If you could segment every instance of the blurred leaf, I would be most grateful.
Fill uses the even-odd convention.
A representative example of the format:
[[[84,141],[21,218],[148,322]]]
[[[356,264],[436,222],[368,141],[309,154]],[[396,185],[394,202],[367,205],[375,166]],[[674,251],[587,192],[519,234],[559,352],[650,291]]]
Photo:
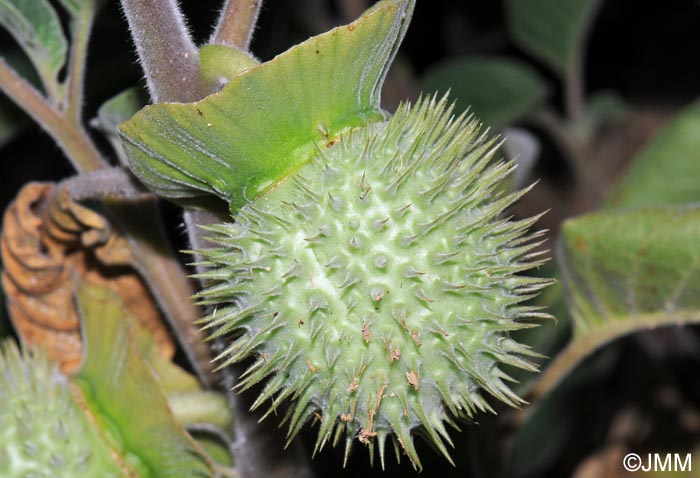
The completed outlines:
[[[140,320],[132,319],[127,310],[126,314],[128,330],[134,346],[139,355],[145,360],[152,369],[164,391],[168,393],[177,393],[200,392],[200,385],[196,378],[177,365],[172,360],[172,354],[163,352],[161,345],[152,331]]]
[[[128,333],[123,305],[116,295],[106,288],[82,286],[78,291],[77,295],[84,331],[85,354],[83,366],[75,377],[90,408],[104,427],[109,430],[128,455],[130,463],[139,468],[140,476],[178,478],[212,477],[211,466],[204,459],[201,451],[174,418],[156,378],[138,353],[135,344]]]
[[[148,99],[146,94],[138,85],[125,90],[111,98],[102,104],[98,110],[97,116],[90,121],[90,125],[103,133],[107,138],[117,154],[122,164],[127,163],[126,154],[119,138],[119,134],[118,125],[129,119],[148,103]]]
[[[624,211],[603,212],[582,216],[566,221],[562,228],[561,268],[574,320],[576,337],[592,333],[599,334],[605,330],[624,332],[643,327],[700,320],[700,207],[678,206],[660,206]]]
[[[93,126],[98,128],[115,136],[119,134],[118,127],[119,124],[129,119],[141,109],[148,101],[146,94],[140,87],[135,86],[125,90],[106,101],[99,108]]]
[[[594,18],[601,0],[506,0],[505,5],[509,30],[513,38],[521,47],[545,61],[557,71],[561,73],[568,71],[579,61],[586,37]]]
[[[476,57],[459,59],[434,68],[425,75],[422,82],[422,90],[429,93],[436,91],[444,95],[449,89],[456,100],[456,109],[458,113],[469,109],[488,126],[500,128],[517,120],[547,98],[548,92],[547,85],[537,72],[526,64],[518,61],[505,58]]]
[[[666,325],[680,325],[700,322],[700,206],[659,206],[625,210],[606,211],[577,217],[564,222],[559,247],[559,261],[561,277],[574,326],[573,338],[567,347],[557,355],[537,381],[531,393],[535,397],[540,397],[550,391],[587,356],[600,347],[626,334]]]
[[[681,204],[700,201],[700,101],[696,101],[682,112],[658,133],[653,138],[634,159],[628,171],[611,193],[605,205],[609,207],[627,207],[666,204]]]
[[[192,104],[159,104],[148,106],[121,126],[122,136],[132,169],[139,178],[159,195],[171,198],[189,198],[207,193],[215,194],[229,202],[233,210],[257,196],[306,162],[318,148],[338,137],[342,132],[383,116],[379,108],[379,94],[384,77],[409,21],[413,1],[387,0],[377,4],[357,21],[312,38],[294,47],[270,61],[248,70],[235,78],[218,93]]]
[[[0,0],[0,23],[16,40],[30,58],[47,90],[52,91],[56,88],[58,72],[64,64],[67,51],[67,44],[56,12],[47,0]]]
[[[233,417],[229,408],[227,398],[224,394],[211,391],[198,390],[196,391],[174,393],[168,394],[168,401],[173,412],[178,418],[181,424],[185,426],[204,423],[216,426],[224,430],[231,430]]]

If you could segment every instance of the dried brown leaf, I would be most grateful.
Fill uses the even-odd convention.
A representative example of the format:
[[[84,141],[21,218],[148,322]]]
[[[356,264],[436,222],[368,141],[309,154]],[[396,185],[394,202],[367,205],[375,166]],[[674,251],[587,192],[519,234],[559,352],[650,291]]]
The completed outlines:
[[[161,314],[145,283],[131,266],[132,260],[131,253],[125,238],[111,226],[108,220],[97,212],[72,200],[66,190],[56,188],[52,183],[34,183],[26,185],[5,212],[1,241],[3,270],[2,277],[9,313],[17,332],[25,342],[45,349],[49,357],[58,362],[65,373],[72,373],[80,367],[82,348],[78,315],[74,298],[77,282],[105,286],[121,297],[130,316],[134,317],[152,334],[160,352],[165,358],[172,358],[176,347]]]

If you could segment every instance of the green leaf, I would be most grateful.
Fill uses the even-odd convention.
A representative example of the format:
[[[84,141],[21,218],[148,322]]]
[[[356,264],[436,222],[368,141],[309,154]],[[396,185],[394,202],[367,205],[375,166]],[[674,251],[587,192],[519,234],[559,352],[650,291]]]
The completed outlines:
[[[653,138],[634,159],[627,173],[612,191],[605,205],[609,207],[629,207],[662,204],[681,204],[700,201],[700,101],[696,101],[659,132]]]
[[[546,99],[548,92],[546,83],[537,72],[526,64],[512,59],[492,57],[475,57],[459,59],[436,67],[429,71],[422,80],[422,91],[433,92],[445,93],[451,89],[451,96],[455,98],[457,113],[469,109],[487,125],[499,128],[516,121]]]
[[[571,219],[564,223],[559,245],[559,259],[561,278],[574,325],[573,339],[548,367],[532,391],[535,397],[542,396],[554,387],[587,356],[600,347],[624,335],[638,331],[668,325],[680,325],[700,322],[700,205],[681,206],[668,205],[633,209],[604,211]]]
[[[147,96],[141,88],[135,86],[125,90],[111,98],[101,105],[97,112],[97,116],[90,121],[91,126],[99,130],[107,137],[122,163],[126,163],[126,154],[123,149],[119,135],[118,126],[138,112],[143,106],[147,104]]]
[[[524,49],[543,60],[560,73],[567,72],[578,62],[589,30],[601,0],[505,0],[505,6],[509,31],[516,42]]]
[[[46,90],[52,92],[57,89],[57,74],[66,61],[67,43],[63,33],[59,19],[54,9],[47,0],[0,0],[0,23],[16,40],[29,57],[37,71]]]
[[[111,98],[101,105],[97,113],[96,121],[93,121],[93,126],[113,135],[119,135],[118,128],[119,124],[129,119],[141,109],[146,103],[147,97],[144,91],[140,88],[135,86],[125,90]]]
[[[563,278],[569,297],[577,335],[609,327],[617,328],[640,322],[648,324],[682,323],[686,319],[700,318],[700,206],[660,206],[618,211],[602,212],[583,216],[567,221],[562,228],[562,265]]]
[[[121,126],[122,138],[133,172],[157,194],[171,198],[189,198],[210,193],[227,200],[233,210],[257,196],[303,165],[315,151],[350,129],[384,117],[379,107],[381,85],[408,23],[413,6],[413,0],[386,0],[377,4],[358,20],[303,42],[270,61],[248,70],[235,78],[218,93],[192,104],[159,104],[148,106]]]
[[[152,371],[137,351],[137,346],[127,330],[125,313],[119,298],[106,288],[83,286],[78,291],[77,296],[83,329],[85,354],[83,366],[75,378],[85,396],[88,405],[102,426],[110,432],[113,440],[121,446],[129,463],[138,470],[138,476],[146,478],[212,477],[211,465],[205,461],[201,451],[174,418],[159,384]]]

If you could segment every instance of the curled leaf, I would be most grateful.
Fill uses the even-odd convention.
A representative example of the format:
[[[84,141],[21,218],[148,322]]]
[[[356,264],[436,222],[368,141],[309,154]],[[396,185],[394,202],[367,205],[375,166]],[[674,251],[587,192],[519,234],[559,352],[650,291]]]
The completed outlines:
[[[81,359],[81,344],[78,313],[73,299],[76,281],[106,286],[123,298],[127,308],[154,334],[160,351],[166,358],[174,355],[173,342],[152,297],[139,275],[130,267],[131,255],[123,236],[112,228],[106,219],[94,211],[71,200],[66,191],[48,183],[28,183],[5,212],[2,234],[2,280],[11,319],[18,333],[26,343],[41,347],[50,358],[60,363],[63,371],[69,373],[78,369]]]

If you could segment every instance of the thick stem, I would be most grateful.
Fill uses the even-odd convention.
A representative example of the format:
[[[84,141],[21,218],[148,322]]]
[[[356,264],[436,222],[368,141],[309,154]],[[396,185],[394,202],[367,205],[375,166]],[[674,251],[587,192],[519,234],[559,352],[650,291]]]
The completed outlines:
[[[12,69],[4,60],[0,58],[0,89],[5,93],[19,106],[26,112],[52,136],[77,170],[81,172],[97,170],[108,165],[107,164],[80,124],[66,117],[50,105],[42,95]]]
[[[88,42],[96,9],[96,5],[94,1],[83,2],[79,15],[74,20],[74,25],[70,57],[68,66],[66,107],[64,109],[65,115],[70,118],[78,124],[82,121],[81,110],[83,101],[84,81],[88,46]]]
[[[142,186],[140,182],[129,172],[120,167],[110,167],[72,177],[60,182],[59,187],[67,189],[72,199],[78,201],[89,199],[95,199],[114,198],[135,200],[152,199],[154,195]]]
[[[198,53],[185,24],[184,19],[175,0],[121,0],[121,5],[126,16],[142,67],[145,73],[150,94],[154,103],[163,102],[191,102],[200,99],[201,94]]]
[[[224,44],[245,50],[249,49],[250,44],[255,25],[262,5],[262,0],[226,0],[210,42]]]

